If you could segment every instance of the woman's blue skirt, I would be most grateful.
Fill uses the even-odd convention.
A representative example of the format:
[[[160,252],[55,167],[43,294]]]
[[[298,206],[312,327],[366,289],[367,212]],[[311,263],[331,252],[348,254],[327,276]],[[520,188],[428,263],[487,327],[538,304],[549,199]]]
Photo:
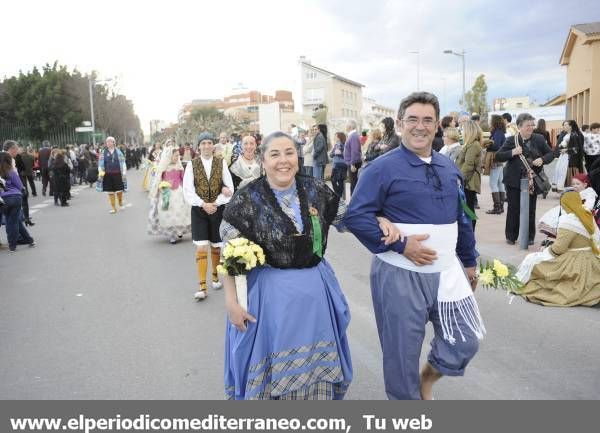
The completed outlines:
[[[254,268],[247,277],[248,293],[248,311],[257,319],[257,323],[248,323],[247,332],[240,332],[227,320],[225,348],[225,391],[228,399],[274,399],[296,396],[300,398],[322,398],[342,399],[352,379],[352,367],[346,332],[350,318],[349,308],[332,268],[326,261],[322,260],[316,267],[301,269],[280,269],[268,267]],[[307,397],[307,390],[315,396]]]

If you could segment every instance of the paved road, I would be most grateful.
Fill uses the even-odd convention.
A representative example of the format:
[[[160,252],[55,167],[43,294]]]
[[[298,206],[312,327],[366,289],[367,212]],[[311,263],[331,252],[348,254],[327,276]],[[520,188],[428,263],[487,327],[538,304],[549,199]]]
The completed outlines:
[[[131,192],[127,194],[128,208],[116,215],[109,215],[107,197],[89,188],[77,188],[70,209],[44,205],[45,197],[33,198],[31,205],[38,209],[33,216],[37,224],[31,231],[39,246],[33,250],[21,246],[15,255],[0,249],[0,399],[222,399],[224,310],[222,292],[211,292],[206,302],[196,303],[192,298],[195,287],[194,249],[188,237],[176,246],[145,234],[147,198],[140,188],[141,175],[130,172]],[[600,399],[600,347],[597,333],[600,328],[600,310],[596,308],[545,308],[529,304],[517,298],[512,301],[501,291],[479,289],[477,294],[489,333],[463,378],[445,378],[436,389],[437,399]],[[353,314],[349,334],[355,377],[347,397],[351,399],[384,399],[381,357],[368,288],[369,255],[350,234],[332,233],[327,254],[345,290]],[[480,245],[493,250],[482,231],[478,233]],[[425,358],[429,344],[422,349]]]

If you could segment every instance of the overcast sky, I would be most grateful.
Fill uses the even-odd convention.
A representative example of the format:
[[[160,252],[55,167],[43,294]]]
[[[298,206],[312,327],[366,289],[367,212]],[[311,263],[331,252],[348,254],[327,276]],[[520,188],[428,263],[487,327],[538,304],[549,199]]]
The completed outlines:
[[[457,108],[462,86],[461,58],[442,54],[443,49],[466,50],[467,90],[478,75],[484,73],[487,79],[489,104],[494,97],[528,95],[541,102],[565,91],[565,70],[558,62],[570,25],[600,20],[600,1],[538,0],[508,0],[492,3],[488,1],[378,0],[287,1],[283,0],[153,1],[104,0],[100,1],[33,1],[21,0],[3,2],[3,40],[0,46],[0,77],[8,77],[54,60],[83,72],[96,70],[101,78],[118,76],[118,91],[132,100],[146,130],[151,119],[174,121],[182,104],[198,98],[223,98],[241,82],[247,88],[269,93],[277,89],[297,90],[298,86],[298,56],[305,55],[316,65],[364,84],[364,94],[392,108],[417,85],[417,56],[408,52],[420,51],[421,90],[429,90],[439,95],[444,113]]]

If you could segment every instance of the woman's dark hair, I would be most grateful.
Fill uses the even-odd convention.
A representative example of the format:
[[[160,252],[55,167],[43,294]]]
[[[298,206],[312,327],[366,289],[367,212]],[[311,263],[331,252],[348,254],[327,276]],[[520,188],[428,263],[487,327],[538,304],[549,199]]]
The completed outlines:
[[[546,131],[546,123],[544,119],[540,118],[538,121],[536,129],[537,129],[538,133],[544,134]]]
[[[1,153],[0,151],[0,176],[4,179],[6,179],[11,171],[13,170],[13,164],[11,155],[7,152],[2,151]]]
[[[578,135],[582,135],[582,134],[575,120],[567,120],[566,122],[570,125],[572,132],[574,132]]]
[[[346,140],[346,136],[345,133],[341,132],[336,132],[336,138],[343,144],[345,144]]]
[[[317,127],[318,129],[325,139],[326,144],[326,148],[329,149],[330,145],[329,140],[327,134],[327,126],[325,125],[317,125]]]
[[[388,137],[393,136],[394,133],[395,135],[395,124],[394,120],[390,117],[385,117],[381,122],[384,126],[385,130],[384,135],[384,139]]]
[[[282,138],[283,137],[288,139],[294,145],[294,141],[290,134],[280,131],[275,131],[268,135],[262,140],[259,146],[257,142],[257,147],[260,152],[261,158],[263,160],[265,155],[268,150],[270,143],[274,140],[278,138]],[[294,148],[295,150],[295,145]]]
[[[454,127],[454,118],[451,116],[444,116],[441,121],[441,125],[442,129],[445,129],[449,127]]]
[[[491,132],[495,132],[493,131],[499,130],[505,133],[506,131],[506,127],[502,116],[498,115],[492,115],[491,117],[490,126]]]

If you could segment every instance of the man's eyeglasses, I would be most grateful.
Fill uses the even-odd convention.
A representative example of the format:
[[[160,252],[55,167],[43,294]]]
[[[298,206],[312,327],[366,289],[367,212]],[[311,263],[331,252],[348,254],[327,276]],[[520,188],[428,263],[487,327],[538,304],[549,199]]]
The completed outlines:
[[[431,128],[435,126],[436,122],[436,120],[428,117],[421,119],[415,117],[411,117],[413,116],[402,119],[402,120],[405,124],[411,127],[416,127],[420,122],[424,127],[428,128]]]

